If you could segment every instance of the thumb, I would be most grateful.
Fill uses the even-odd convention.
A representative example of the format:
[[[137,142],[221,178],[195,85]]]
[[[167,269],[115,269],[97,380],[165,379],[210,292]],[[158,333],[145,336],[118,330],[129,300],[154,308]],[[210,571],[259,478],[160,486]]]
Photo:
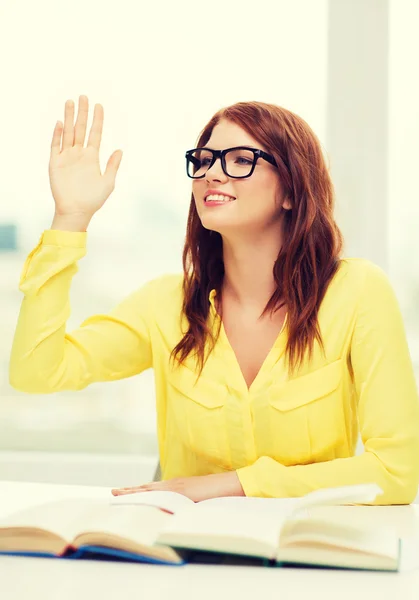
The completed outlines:
[[[115,181],[116,175],[120,165],[122,158],[122,154],[123,154],[122,150],[116,150],[110,157],[107,163],[104,175],[104,177],[113,182]]]

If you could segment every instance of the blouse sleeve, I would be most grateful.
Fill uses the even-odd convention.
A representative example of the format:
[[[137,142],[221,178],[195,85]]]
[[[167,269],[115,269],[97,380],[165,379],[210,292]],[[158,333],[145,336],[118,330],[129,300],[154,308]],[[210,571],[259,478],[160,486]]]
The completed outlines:
[[[70,315],[70,288],[72,279],[78,269],[77,261],[86,254],[86,232],[72,232],[53,230],[45,230],[38,244],[26,259],[20,280],[19,288],[24,294],[16,326],[9,364],[9,381],[13,388],[30,393],[50,393],[65,390],[80,390],[94,382],[109,381],[130,377],[152,366],[152,354],[148,322],[150,303],[150,282],[123,299],[109,314],[98,314],[88,317],[76,330],[66,332],[66,323]]]

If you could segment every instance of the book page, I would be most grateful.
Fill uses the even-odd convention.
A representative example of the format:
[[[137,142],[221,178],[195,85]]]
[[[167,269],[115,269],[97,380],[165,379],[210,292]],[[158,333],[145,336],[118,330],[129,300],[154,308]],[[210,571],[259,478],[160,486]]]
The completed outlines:
[[[278,563],[297,563],[300,565],[333,567],[341,567],[361,570],[364,569],[397,571],[398,561],[398,557],[380,556],[372,554],[330,546],[317,544],[309,546],[296,546],[280,549],[277,556]]]
[[[382,489],[374,482],[369,484],[363,484],[319,489],[299,498],[294,511],[294,516],[301,510],[309,509],[318,506],[330,506],[342,504],[358,504],[368,503],[374,500],[376,496],[383,493]]]
[[[77,498],[57,501],[34,507],[15,513],[0,521],[0,527],[13,528],[17,527],[42,529],[56,534],[69,543],[78,535],[85,532],[98,531],[131,538],[140,543],[147,544],[153,544],[160,527],[172,516],[151,506],[121,506],[112,505],[109,500],[88,498],[84,499]]]
[[[229,509],[249,511],[256,512],[261,511],[279,515],[290,515],[307,516],[307,510],[319,506],[328,506],[359,502],[367,502],[372,500],[383,491],[375,484],[362,484],[360,485],[355,485],[315,490],[302,497],[284,498],[270,498],[248,497],[236,496],[238,497],[222,497],[205,500],[197,503],[197,506],[208,506],[206,505],[225,507]]]
[[[293,513],[299,502],[300,498],[267,498],[234,496],[232,497],[222,497],[205,500],[195,504],[198,507],[208,507],[206,506],[225,508],[229,510],[249,512],[254,514],[261,513],[268,513],[281,519]],[[301,509],[302,514],[305,514],[303,509]]]
[[[71,540],[77,522],[91,502],[96,504],[102,500],[87,499],[70,499],[54,501],[35,506],[12,513],[0,520],[0,528],[34,528],[44,530],[55,534],[59,536],[67,542]]]
[[[72,536],[74,538],[82,534],[99,532],[107,535],[111,537],[115,536],[127,539],[132,541],[139,545],[152,547],[155,543],[160,530],[164,527],[168,520],[173,519],[172,515],[153,506],[137,505],[116,505],[109,504],[100,506],[90,507],[94,510],[85,513],[82,519],[79,520]],[[87,543],[91,542],[86,538]]]
[[[113,497],[110,503],[120,505],[139,505],[143,504],[155,506],[175,513],[189,506],[204,507],[209,506],[224,507],[230,510],[239,510],[250,511],[254,513],[268,511],[278,515],[286,515],[291,514],[298,504],[299,498],[267,498],[232,496],[234,497],[222,497],[214,498],[195,503],[187,497],[178,493],[169,491],[153,491],[149,492],[142,492]]]
[[[281,532],[279,548],[284,549],[291,547],[300,546],[309,547],[315,545],[356,551],[390,558],[394,560],[398,559],[399,545],[399,539],[395,530],[389,526],[378,529],[371,525],[362,527],[332,518],[326,519],[307,518],[287,521]]]
[[[222,506],[206,506],[202,503],[177,512],[166,524],[158,538],[158,543],[182,547],[259,556],[273,558],[276,552],[282,520],[265,513],[228,509]]]
[[[316,507],[310,510],[310,517],[327,521],[333,520],[349,526],[365,529],[373,528],[375,532],[388,530],[390,523],[396,537],[401,539],[401,558],[399,570],[408,570],[419,568],[419,505],[412,504],[407,505],[361,506],[350,506]]]
[[[110,502],[114,505],[132,505],[136,506],[141,505],[147,505],[156,507],[174,513],[181,509],[195,504],[191,499],[181,494],[170,491],[147,491],[117,496],[112,496]]]

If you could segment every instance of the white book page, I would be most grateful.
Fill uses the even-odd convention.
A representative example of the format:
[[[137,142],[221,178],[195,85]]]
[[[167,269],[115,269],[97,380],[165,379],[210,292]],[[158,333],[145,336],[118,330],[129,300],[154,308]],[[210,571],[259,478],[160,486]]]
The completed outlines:
[[[129,538],[144,544],[153,544],[160,529],[172,516],[151,506],[113,506],[109,500],[88,498],[84,499],[78,498],[53,502],[15,513],[0,521],[0,527],[22,527],[43,529],[58,535],[69,543],[80,533],[97,531]]]
[[[205,506],[224,507],[228,509],[249,511],[253,513],[261,511],[281,516],[286,516],[298,513],[304,515],[309,507],[333,505],[349,502],[366,502],[374,498],[382,490],[374,484],[357,485],[334,488],[320,489],[298,498],[266,498],[235,496],[214,498],[195,503],[187,497],[179,493],[168,491],[156,491],[142,492],[112,497],[111,504],[127,504],[138,505],[145,504],[159,507],[175,513],[189,506]]]
[[[263,513],[264,514],[270,514],[281,519],[293,513],[299,502],[299,498],[267,498],[234,496],[232,497],[222,497],[205,500],[196,504],[197,507],[216,507],[225,508],[229,510],[249,512],[253,514]],[[302,514],[306,514],[302,508]]]
[[[364,529],[373,528],[375,532],[388,530],[391,525],[395,536],[401,539],[401,559],[400,570],[409,570],[419,568],[419,505],[413,504],[409,505],[365,506],[350,506],[316,507],[309,511],[312,518],[328,521],[338,521],[348,526],[353,526]]]
[[[298,504],[299,498],[286,498],[282,499],[274,498],[242,497],[222,497],[214,498],[195,503],[187,497],[178,493],[167,491],[153,491],[149,492],[142,492],[113,497],[110,503],[118,505],[139,505],[146,504],[169,510],[174,513],[184,509],[189,506],[203,507],[211,506],[225,508],[231,510],[250,511],[254,513],[261,512],[267,512],[277,515],[286,515],[291,514]]]
[[[313,544],[317,544],[349,550],[359,551],[364,553],[388,557],[394,560],[398,559],[399,547],[399,539],[395,530],[390,526],[378,529],[371,525],[360,527],[334,518],[326,519],[317,519],[312,517],[308,519],[297,519],[287,522],[281,533],[280,542],[280,548],[285,549],[289,546],[301,544],[308,547]]]
[[[147,505],[157,507],[174,513],[188,506],[194,506],[195,503],[187,497],[178,493],[170,491],[149,491],[145,492],[141,492],[112,497],[110,501],[112,505],[134,505],[132,506]]]
[[[273,518],[271,514],[256,512],[228,509],[222,506],[214,506],[201,504],[179,511],[168,520],[158,539],[159,543],[165,543],[169,544],[174,540],[178,540],[180,547],[182,539],[195,540],[197,544],[193,547],[204,549],[222,549],[227,550],[229,544],[222,543],[218,547],[217,542],[229,540],[246,542],[252,540],[270,549],[272,556],[275,554],[278,543],[280,530],[284,518]],[[238,545],[233,543],[233,547]]]
[[[317,545],[315,548],[303,546],[297,547],[290,547],[280,550],[276,558],[278,562],[287,562],[298,563],[302,565],[321,566],[328,566],[353,568],[362,570],[364,569],[397,571],[398,558],[393,558],[355,551],[347,550],[334,547]]]
[[[67,541],[70,541],[77,526],[76,524],[88,514],[94,512],[100,504],[104,502],[108,504],[106,500],[86,498],[84,499],[76,498],[78,499],[67,499],[49,502],[12,513],[0,520],[0,527],[15,528],[19,527],[26,528],[36,528],[45,530],[54,533]]]
[[[149,546],[153,546],[157,538],[160,531],[173,516],[152,506],[119,505],[119,506],[109,504],[95,507],[93,512],[86,513],[78,522],[72,533],[72,538],[76,537],[79,533],[99,532],[107,534],[111,536],[114,535],[131,540],[139,544]]]
[[[342,504],[358,504],[368,503],[374,500],[376,496],[383,493],[382,489],[374,482],[369,484],[363,484],[320,489],[311,492],[306,495],[299,498],[295,508],[294,514],[297,514],[301,510],[309,509],[318,506],[330,506]]]
[[[413,534],[401,539],[401,554],[400,558],[399,569],[401,572],[414,570],[419,569],[419,539],[417,535]]]

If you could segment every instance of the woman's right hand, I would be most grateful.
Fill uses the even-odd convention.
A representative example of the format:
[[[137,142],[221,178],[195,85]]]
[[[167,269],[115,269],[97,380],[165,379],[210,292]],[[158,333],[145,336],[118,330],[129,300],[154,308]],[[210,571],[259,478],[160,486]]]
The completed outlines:
[[[93,120],[86,148],[84,146],[88,114],[88,97],[82,94],[79,98],[79,109],[76,123],[74,128],[74,104],[72,100],[68,100],[65,105],[65,112],[64,129],[60,120],[56,124],[51,145],[51,153],[49,167],[50,184],[55,203],[55,215],[59,217],[84,219],[88,221],[103,205],[114,189],[116,176],[122,157],[122,150],[116,150],[109,159],[104,174],[100,172],[99,155],[103,124],[103,108],[101,104],[95,104]]]

